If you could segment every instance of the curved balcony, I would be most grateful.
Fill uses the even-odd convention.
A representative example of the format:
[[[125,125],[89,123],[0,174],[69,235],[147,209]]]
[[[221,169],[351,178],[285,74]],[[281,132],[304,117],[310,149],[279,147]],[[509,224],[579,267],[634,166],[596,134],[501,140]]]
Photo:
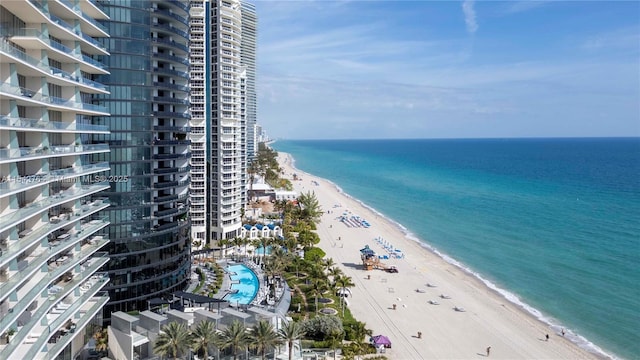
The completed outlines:
[[[166,60],[177,63],[187,66],[189,66],[189,62],[188,58],[171,55],[162,53],[154,52],[152,57],[156,58]]]
[[[154,24],[153,28],[160,31],[164,31],[168,33],[177,35],[184,38],[185,39],[189,39],[189,37],[188,32],[185,31],[173,26],[165,24]]]
[[[153,69],[154,73],[175,76],[181,78],[188,78],[188,73],[186,72],[174,70],[166,68],[162,68],[154,67]]]
[[[51,282],[63,275],[67,270],[63,268],[57,268],[45,276],[22,297],[13,307],[14,310],[0,320],[0,332],[4,332],[25,311],[31,303],[41,295],[43,289],[47,289]],[[94,262],[89,266],[80,274],[76,277],[74,275],[75,283],[83,282],[92,277],[96,276],[95,273],[101,267],[105,260],[102,261]],[[64,289],[74,289],[73,282],[61,289],[60,293],[69,293]],[[55,303],[56,298],[59,302],[61,295],[52,297],[51,301]]]
[[[154,126],[153,129],[155,131],[171,131],[181,133],[186,133],[190,132],[190,127],[188,126],[176,127],[178,126]],[[185,116],[188,116],[188,113],[180,113],[160,112],[154,112],[154,116],[161,117],[160,113],[161,114],[177,114]],[[169,115],[169,117],[179,117],[177,116],[173,116]]]
[[[162,16],[166,18],[168,18],[176,20],[187,26],[188,24],[187,18],[185,17],[180,16],[167,10],[155,8],[154,7],[153,12],[154,14]]]
[[[182,145],[190,145],[192,141],[188,140],[156,140],[152,142],[154,146],[163,146]]]
[[[109,152],[109,146],[106,144],[94,144],[96,145],[58,146],[51,146],[51,149],[44,147],[22,147],[18,149],[0,149],[0,164],[14,161],[19,158],[21,161],[33,158],[45,158],[72,155],[88,154],[102,152]]]
[[[60,108],[60,110],[67,110],[72,109],[74,112],[83,113],[87,115],[110,115],[106,107],[81,102],[77,102],[73,100],[60,98],[52,96],[45,96],[40,93],[30,89],[21,87],[7,83],[0,84],[0,94],[20,101],[21,104],[27,104],[41,106],[44,102],[45,106],[56,108]]]
[[[152,43],[156,44],[158,46],[164,46],[169,47],[173,49],[178,49],[182,50],[186,53],[190,52],[189,51],[188,46],[184,44],[171,40],[167,40],[159,38],[151,38]]]
[[[43,347],[48,346],[47,342],[54,334],[59,329],[70,319],[78,321],[73,315],[77,313],[80,314],[81,307],[85,304],[90,303],[92,299],[108,282],[108,278],[101,276],[91,279],[97,270],[92,273],[86,272],[85,276],[73,280],[64,286],[62,291],[58,295],[43,299],[41,301],[38,308],[32,316],[35,321],[30,321],[15,334],[16,339],[9,344],[0,354],[0,358],[6,355],[14,353],[17,347],[22,345],[28,337],[33,338],[32,334],[37,333],[34,342],[28,346],[24,359],[35,359],[41,351]],[[51,311],[67,296],[76,288],[80,288],[82,283],[89,285],[79,292],[82,294],[73,300],[76,300],[69,306],[64,308],[60,308],[55,317],[45,326],[41,320],[48,319],[47,315]],[[101,257],[99,262],[97,257],[91,264],[91,268],[99,268],[99,265],[108,262],[108,258]],[[105,301],[103,299],[97,302],[93,301],[91,308],[95,312],[101,310],[97,307]],[[85,322],[89,321],[90,317],[86,313],[81,318]],[[57,344],[51,346],[55,348]]]
[[[4,128],[21,130],[26,131],[46,132],[65,133],[84,133],[105,134],[109,134],[109,130],[108,126],[95,125],[89,124],[73,123],[49,121],[43,121],[40,119],[32,119],[16,117],[12,117],[8,115],[0,115],[0,129]]]
[[[154,87],[167,89],[171,89],[180,91],[187,92],[189,91],[189,87],[185,85],[173,84],[165,82],[153,82]]]
[[[103,182],[90,185],[84,185],[79,188],[73,187],[54,196],[50,196],[41,200],[31,203],[8,214],[3,215],[0,219],[0,232],[5,231],[11,227],[16,225],[28,218],[45,211],[55,206],[61,205],[67,202],[111,188],[108,182]]]
[[[182,181],[178,181],[160,182],[154,183],[152,186],[153,189],[157,189],[158,190],[170,188],[181,187],[189,185],[190,181],[188,180],[184,180]]]
[[[154,102],[161,103],[168,103],[184,105],[188,105],[189,101],[186,99],[182,99],[164,96],[162,97],[155,97],[153,98]]]
[[[99,172],[104,172],[110,169],[108,162],[99,163],[51,171],[47,173],[43,172],[26,176],[21,176],[14,178],[9,177],[5,179],[7,181],[0,183],[0,195],[7,196],[5,195],[23,191],[57,181],[63,181]]]
[[[187,159],[191,157],[191,152],[186,152],[188,153],[181,153],[161,154],[155,154],[151,157],[155,160],[160,160],[181,159]]]
[[[76,76],[72,74],[52,66],[36,59],[28,55],[7,42],[0,42],[0,62],[10,63],[12,60],[3,58],[5,55],[16,59],[16,62],[20,62],[23,64],[27,64],[49,77],[49,81],[54,82],[60,82],[58,78],[63,80],[70,81],[78,84],[86,91],[93,91],[98,90],[107,94],[107,87],[102,84],[85,78],[80,76]],[[86,62],[95,66],[102,64],[84,55],[82,55],[83,59]],[[105,69],[104,73],[108,73]]]
[[[179,167],[161,168],[153,169],[152,173],[155,174],[177,174],[189,172],[191,168],[190,166],[187,166],[183,167]]]
[[[190,114],[187,112],[180,112],[160,111],[154,111],[153,114],[155,117],[166,118],[190,119]],[[180,128],[181,127],[161,126],[154,126],[154,130],[157,128],[175,128],[177,129],[172,131],[175,131],[181,132],[181,130],[176,130]],[[171,130],[169,129],[163,129],[166,130]],[[187,128],[189,127],[185,127],[183,128]],[[187,131],[184,132],[188,132],[188,129]]]

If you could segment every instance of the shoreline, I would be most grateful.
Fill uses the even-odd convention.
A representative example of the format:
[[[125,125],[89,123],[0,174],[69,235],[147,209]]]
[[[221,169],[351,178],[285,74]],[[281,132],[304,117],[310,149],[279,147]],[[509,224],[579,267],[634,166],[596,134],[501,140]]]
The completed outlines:
[[[432,357],[443,358],[487,357],[484,353],[486,346],[492,346],[491,357],[514,358],[581,358],[604,359],[613,357],[585,338],[567,329],[565,335],[560,334],[563,328],[512,293],[499,287],[448,255],[442,253],[421,240],[400,223],[388,217],[348,194],[336,184],[295,168],[295,159],[288,153],[279,153],[278,161],[297,192],[314,191],[325,213],[317,229],[321,239],[320,245],[345,273],[355,279],[356,286],[372,287],[361,294],[376,300],[362,301],[356,293],[349,301],[354,316],[374,331],[374,335],[406,331],[402,323],[409,323],[422,317],[413,310],[409,318],[396,321],[380,312],[391,309],[388,303],[382,304],[379,298],[384,297],[393,302],[395,294],[402,293],[403,297],[396,297],[396,305],[426,313],[441,306],[428,305],[426,298],[437,299],[442,303],[448,302],[437,297],[438,290],[425,288],[425,281],[412,285],[400,279],[393,279],[394,288],[385,286],[367,286],[372,282],[357,278],[366,275],[380,277],[379,270],[365,271],[354,256],[359,257],[356,249],[368,244],[377,252],[382,249],[371,236],[355,241],[349,237],[354,234],[353,229],[340,229],[345,225],[338,221],[327,198],[341,199],[340,205],[357,215],[370,220],[371,228],[367,229],[384,233],[395,245],[403,247],[403,253],[412,258],[413,269],[401,266],[404,259],[382,260],[390,264],[399,266],[401,277],[421,277],[433,270],[435,278],[448,278],[447,288],[470,293],[475,296],[466,296],[462,299],[474,306],[488,307],[489,312],[474,311],[472,316],[500,323],[509,322],[500,325],[515,331],[526,332],[517,336],[530,339],[519,339],[518,347],[509,346],[511,351],[504,352],[501,344],[494,346],[490,335],[504,338],[504,331],[484,334],[487,344],[480,344],[477,340],[465,341],[443,338],[438,344],[428,340],[429,349],[421,349],[414,344],[407,344],[414,350],[391,351],[386,354],[390,359],[421,358]],[[430,324],[429,320],[444,320],[452,325],[439,324],[438,330],[452,337],[467,336],[466,331],[473,331],[465,326],[454,325],[460,316],[470,314],[472,310],[467,310],[463,313],[457,311],[435,316],[424,316],[425,324]],[[345,233],[341,240],[354,241],[348,253],[343,250],[347,242],[335,239],[331,233]],[[374,317],[381,317],[392,324],[385,324],[379,328],[372,324],[380,321]],[[349,256],[353,263],[343,263],[336,258]],[[490,330],[486,325],[474,324],[480,332]],[[302,175],[302,181],[292,181],[291,173]],[[380,281],[387,283],[390,277],[399,274],[388,274]],[[371,311],[365,311],[361,314],[355,308],[368,307]],[[416,302],[422,293],[430,293]],[[545,335],[552,335],[552,340],[545,340]],[[402,313],[391,310],[394,317]],[[430,338],[431,332],[420,330]],[[339,243],[341,250],[335,250]],[[404,298],[413,300],[403,302]],[[466,302],[465,309],[470,306]],[[452,346],[460,347],[454,350]]]

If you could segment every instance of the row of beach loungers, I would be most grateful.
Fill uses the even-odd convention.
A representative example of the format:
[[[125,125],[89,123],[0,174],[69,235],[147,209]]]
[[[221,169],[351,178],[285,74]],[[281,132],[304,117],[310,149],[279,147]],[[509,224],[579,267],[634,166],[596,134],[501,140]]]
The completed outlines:
[[[361,227],[368,228],[371,226],[366,220],[362,219],[359,217],[354,215],[350,217],[344,216],[344,215],[340,217],[340,221],[344,223],[346,226],[351,227]]]
[[[388,252],[388,255],[379,255],[378,257],[381,259],[385,259],[394,258],[401,259],[405,256],[401,249],[394,249],[393,245],[389,242],[388,242],[381,237],[376,237],[374,240]]]

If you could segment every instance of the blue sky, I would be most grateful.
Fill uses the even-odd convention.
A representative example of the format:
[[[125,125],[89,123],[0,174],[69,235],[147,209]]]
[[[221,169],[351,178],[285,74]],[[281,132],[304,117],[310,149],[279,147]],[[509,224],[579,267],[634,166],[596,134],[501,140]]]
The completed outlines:
[[[305,139],[523,137],[640,136],[640,1],[256,1],[259,20],[258,53],[258,121],[272,138]]]

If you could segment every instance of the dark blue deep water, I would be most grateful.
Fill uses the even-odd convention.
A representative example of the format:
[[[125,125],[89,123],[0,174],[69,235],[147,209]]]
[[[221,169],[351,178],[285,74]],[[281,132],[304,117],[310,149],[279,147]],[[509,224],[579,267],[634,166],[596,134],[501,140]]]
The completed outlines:
[[[470,270],[489,283],[495,284],[508,297],[553,326],[555,330],[565,327],[570,330],[570,337],[581,346],[622,358],[639,358],[640,352],[640,138],[604,139],[490,139],[438,140],[356,140],[278,141],[272,145],[275,150],[290,153],[299,169],[330,180],[345,192],[406,228],[409,235]]]

